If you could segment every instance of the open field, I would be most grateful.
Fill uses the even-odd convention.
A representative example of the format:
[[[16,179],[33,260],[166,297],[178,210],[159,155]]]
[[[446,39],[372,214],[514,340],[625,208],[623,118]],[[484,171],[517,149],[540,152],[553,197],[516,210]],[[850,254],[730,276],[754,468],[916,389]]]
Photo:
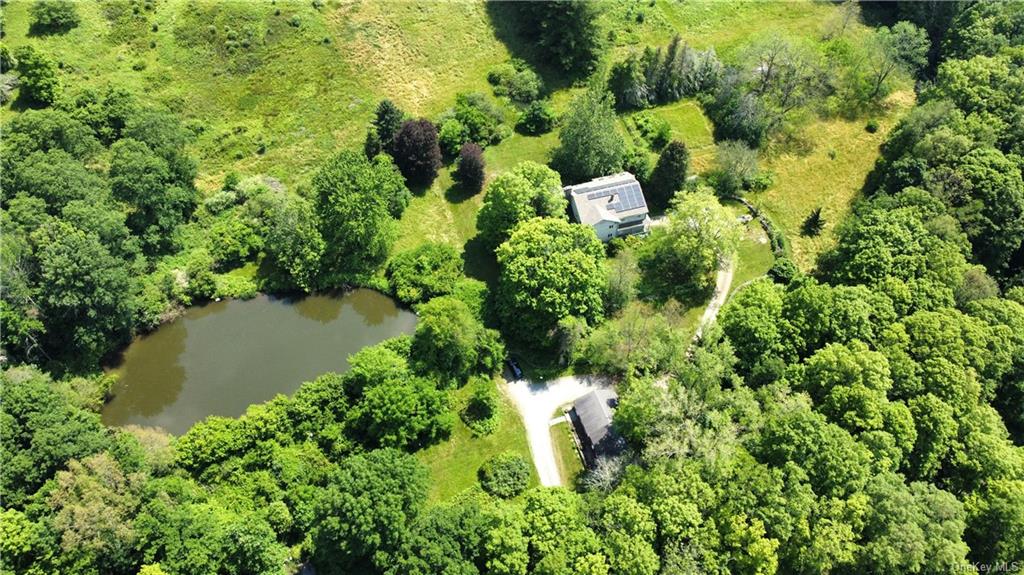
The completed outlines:
[[[872,168],[880,145],[899,119],[913,104],[913,94],[899,91],[890,98],[888,114],[879,117],[879,129],[873,134],[865,130],[865,120],[828,119],[816,121],[805,128],[803,132],[811,149],[805,154],[783,153],[767,159],[763,166],[776,174],[774,184],[765,192],[748,194],[747,199],[765,210],[773,222],[780,227],[790,241],[793,259],[801,269],[807,271],[814,266],[817,256],[835,244],[835,225],[845,219],[859,195],[865,179]],[[801,226],[811,211],[821,206],[826,225],[817,237],[801,236]]]

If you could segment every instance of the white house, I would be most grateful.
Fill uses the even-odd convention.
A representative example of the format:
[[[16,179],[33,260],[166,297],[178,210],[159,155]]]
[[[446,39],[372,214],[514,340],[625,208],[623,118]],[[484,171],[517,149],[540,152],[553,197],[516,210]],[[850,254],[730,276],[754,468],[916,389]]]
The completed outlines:
[[[606,242],[613,238],[636,234],[646,234],[651,226],[647,205],[640,185],[635,176],[627,172],[598,178],[586,183],[565,187],[564,190],[572,208],[573,214],[579,223],[593,227],[601,241]]]

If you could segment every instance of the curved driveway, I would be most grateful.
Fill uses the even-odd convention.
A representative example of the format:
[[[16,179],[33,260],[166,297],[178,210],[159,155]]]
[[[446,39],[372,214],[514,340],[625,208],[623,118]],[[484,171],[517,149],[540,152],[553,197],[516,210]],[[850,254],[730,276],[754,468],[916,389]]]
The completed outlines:
[[[563,485],[555,455],[550,430],[550,423],[559,407],[571,403],[593,390],[611,385],[610,379],[598,376],[566,376],[547,382],[534,383],[526,380],[512,381],[508,382],[508,391],[524,423],[531,452],[538,474],[542,486],[556,486]]]

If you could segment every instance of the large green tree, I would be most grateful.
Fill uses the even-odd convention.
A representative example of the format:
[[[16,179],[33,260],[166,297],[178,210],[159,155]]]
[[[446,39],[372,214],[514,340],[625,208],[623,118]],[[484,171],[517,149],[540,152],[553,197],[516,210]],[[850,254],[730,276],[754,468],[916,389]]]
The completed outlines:
[[[650,238],[640,248],[639,264],[643,274],[643,284],[652,295],[663,299],[671,297],[684,300],[709,293],[715,284],[715,273],[719,266],[732,257],[740,238],[740,228],[734,216],[720,204],[714,196],[706,191],[699,191],[680,197],[667,214],[667,224],[653,228]]]
[[[603,280],[603,248],[592,229],[552,218],[537,218],[520,223],[512,232],[511,237],[497,249],[497,255],[500,271],[497,298],[498,312],[506,332],[525,342],[542,345],[549,343],[553,332],[560,320],[572,316],[581,318],[592,324],[603,318],[602,292]]]
[[[411,352],[415,362],[427,371],[435,373],[444,380],[462,384],[471,376],[477,374],[493,375],[498,370],[504,355],[504,348],[496,331],[486,328],[475,318],[467,305],[454,297],[438,297],[417,308],[420,319],[413,337]]]
[[[129,335],[134,307],[134,292],[133,281],[123,263],[111,255],[98,238],[61,221],[45,224],[32,235],[38,272],[38,309],[46,330],[45,348],[50,357],[67,361],[82,367],[92,366],[105,354]]]
[[[517,224],[535,217],[550,217],[559,218],[564,216],[567,202],[561,188],[561,180],[556,172],[542,165],[527,161],[516,165],[513,169],[497,176],[487,187],[481,208],[477,218],[477,226],[481,236],[493,249],[506,240]]]
[[[594,85],[574,99],[565,118],[559,135],[560,145],[553,153],[553,164],[566,182],[577,183],[617,172],[622,169],[627,145],[618,130],[618,124],[614,109],[614,98],[600,86]]]
[[[320,231],[325,244],[322,266],[323,279],[330,285],[373,270],[384,261],[395,235],[395,224],[389,209],[389,196],[381,191],[393,188],[395,174],[392,167],[367,160],[364,155],[349,151],[343,151],[327,161],[313,177]]]
[[[550,2],[523,3],[515,6],[521,34],[536,40],[538,47],[559,66],[565,71],[581,74],[588,72],[594,67],[604,48],[604,38],[598,22],[601,5],[558,0]]]

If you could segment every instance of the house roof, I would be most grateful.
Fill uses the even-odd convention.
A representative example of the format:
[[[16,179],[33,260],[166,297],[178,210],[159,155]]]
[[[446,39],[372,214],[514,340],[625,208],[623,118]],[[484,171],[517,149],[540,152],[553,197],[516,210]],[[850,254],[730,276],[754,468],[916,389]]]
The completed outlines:
[[[635,176],[627,172],[601,177],[582,184],[564,187],[582,224],[593,225],[603,221],[620,222],[633,216],[647,214],[648,210],[642,190]]]
[[[617,401],[617,395],[611,389],[599,389],[589,393],[575,402],[574,408],[581,427],[595,448],[603,443],[613,432],[611,427],[612,423],[613,406]]]

